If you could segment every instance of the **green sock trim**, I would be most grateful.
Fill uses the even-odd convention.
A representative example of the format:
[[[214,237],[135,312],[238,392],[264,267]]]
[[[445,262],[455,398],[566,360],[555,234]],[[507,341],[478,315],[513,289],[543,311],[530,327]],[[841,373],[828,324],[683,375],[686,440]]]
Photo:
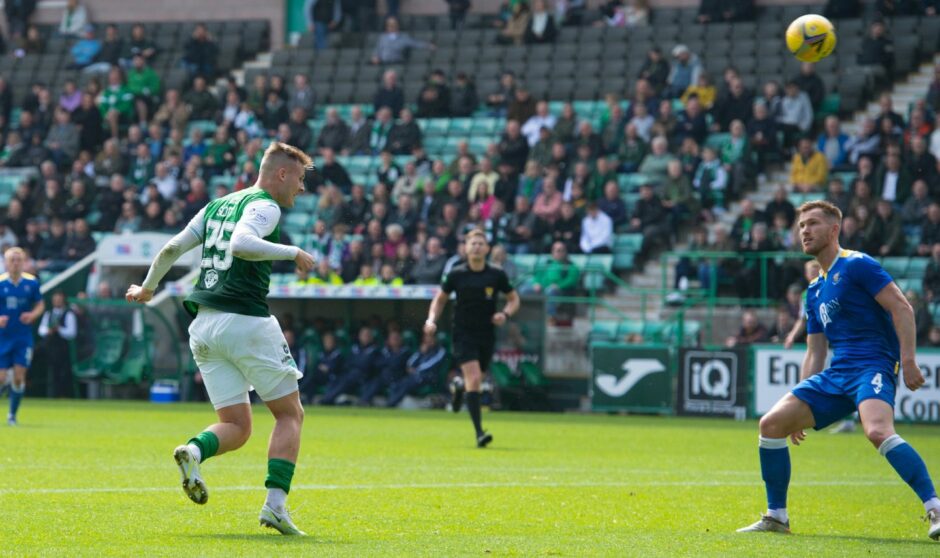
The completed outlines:
[[[196,446],[200,449],[201,455],[201,462],[203,462],[217,453],[219,445],[219,441],[216,435],[210,431],[203,431],[194,438],[190,439],[188,443]]]
[[[265,488],[280,488],[286,493],[290,493],[290,486],[295,468],[295,464],[286,460],[274,458],[268,460],[268,473],[265,482]]]

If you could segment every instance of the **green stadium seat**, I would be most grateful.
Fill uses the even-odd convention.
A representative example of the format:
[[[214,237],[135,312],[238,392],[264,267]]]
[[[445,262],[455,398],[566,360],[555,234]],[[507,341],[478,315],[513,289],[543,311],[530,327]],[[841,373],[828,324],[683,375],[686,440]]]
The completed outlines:
[[[591,324],[591,329],[588,335],[588,343],[596,341],[615,341],[619,332],[618,328],[619,324],[615,321],[593,321]]]
[[[627,233],[623,234],[616,234],[614,241],[614,250],[621,250],[633,252],[637,252],[641,249],[643,241],[643,235],[640,233]]]
[[[788,194],[788,199],[794,206],[798,207],[804,203],[810,201],[822,200],[825,198],[825,194],[820,192],[818,193],[799,193],[796,192]]]
[[[930,258],[918,257],[909,258],[909,265],[906,274],[908,278],[913,279],[922,280],[926,272],[926,270],[930,262]]]
[[[488,117],[479,117],[473,119],[473,124],[471,128],[472,135],[478,136],[482,135],[495,136],[500,133],[504,125],[504,119]]]
[[[474,125],[474,120],[471,118],[454,118],[450,120],[450,126],[448,134],[450,136],[455,136],[465,137],[470,135]]]
[[[905,257],[888,257],[882,259],[882,265],[887,272],[894,278],[902,278],[906,277],[906,273],[909,265],[909,258]]]
[[[485,154],[488,147],[491,143],[497,142],[497,138],[485,137],[471,137],[468,143],[470,152],[476,155],[481,156]]]
[[[287,214],[284,220],[284,228],[291,232],[301,232],[306,230],[310,223],[310,217],[307,213],[299,211],[295,211]]]
[[[710,147],[718,151],[723,145],[729,141],[730,137],[730,133],[711,133],[706,139],[705,146]]]
[[[622,174],[618,175],[618,183],[621,194],[630,193],[634,193],[638,192],[641,186],[652,181],[650,177],[644,174],[636,173],[632,173],[628,174]]]
[[[309,214],[314,214],[316,211],[319,199],[317,195],[308,193],[295,198],[295,209],[301,212],[305,212]]]

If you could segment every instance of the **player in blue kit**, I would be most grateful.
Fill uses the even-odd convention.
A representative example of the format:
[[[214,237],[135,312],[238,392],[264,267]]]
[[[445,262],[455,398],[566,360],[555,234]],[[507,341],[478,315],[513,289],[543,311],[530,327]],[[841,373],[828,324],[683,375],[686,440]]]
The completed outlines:
[[[32,358],[33,344],[32,324],[43,315],[44,307],[38,279],[32,275],[23,272],[26,257],[24,251],[18,247],[8,248],[4,255],[6,273],[0,275],[0,389],[5,389],[9,382],[10,403],[8,419],[8,425],[12,426],[16,425],[16,414],[25,389],[25,378]],[[12,367],[13,374],[11,379],[9,372]]]
[[[801,369],[801,382],[760,420],[759,455],[769,508],[758,522],[738,531],[790,533],[786,504],[790,473],[790,462],[787,437],[797,446],[805,439],[804,429],[812,427],[818,431],[858,410],[865,435],[923,501],[929,523],[928,537],[940,540],[940,502],[924,462],[917,452],[896,433],[894,427],[894,402],[900,379],[912,391],[924,386],[925,380],[915,360],[915,324],[913,310],[901,291],[877,261],[863,253],[841,249],[838,243],[842,215],[837,207],[825,201],[811,201],[799,207],[799,228],[803,251],[819,260],[822,272],[808,287],[805,306],[807,335],[807,349]],[[829,346],[834,351],[830,367],[823,370]]]

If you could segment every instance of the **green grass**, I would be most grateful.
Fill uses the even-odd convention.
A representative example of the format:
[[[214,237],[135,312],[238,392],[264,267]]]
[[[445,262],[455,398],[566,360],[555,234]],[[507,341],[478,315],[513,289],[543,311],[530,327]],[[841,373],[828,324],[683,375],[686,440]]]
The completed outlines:
[[[756,423],[693,419],[488,413],[484,418],[496,441],[485,452],[474,448],[468,417],[437,412],[309,409],[290,503],[297,524],[313,536],[292,540],[259,528],[256,516],[264,497],[266,441],[273,422],[264,408],[255,408],[254,437],[243,450],[209,460],[202,469],[211,492],[207,506],[196,506],[183,496],[170,452],[214,418],[210,406],[112,402],[101,403],[24,401],[19,428],[0,427],[0,554],[14,556],[58,555],[71,556],[627,556],[925,556],[940,549],[927,539],[921,503],[861,435],[814,434],[794,451],[790,511],[796,536],[738,535],[733,530],[757,519],[765,504],[758,466]],[[940,463],[940,428],[901,426],[900,431],[936,469]]]

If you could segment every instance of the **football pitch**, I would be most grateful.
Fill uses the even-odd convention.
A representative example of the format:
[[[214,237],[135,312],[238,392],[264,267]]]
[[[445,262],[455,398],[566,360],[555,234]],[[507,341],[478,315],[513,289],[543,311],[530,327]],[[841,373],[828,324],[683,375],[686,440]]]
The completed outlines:
[[[255,407],[254,437],[240,451],[208,460],[202,470],[211,494],[206,506],[196,506],[184,496],[171,452],[215,417],[209,404],[156,405],[142,402],[24,401],[19,428],[0,427],[0,555],[19,556],[694,556],[924,556],[940,550],[927,536],[918,499],[860,434],[811,434],[802,447],[791,449],[793,472],[789,511],[795,535],[737,534],[733,530],[757,520],[765,505],[759,470],[756,423],[676,418],[486,413],[483,422],[496,438],[486,451],[474,448],[471,424],[463,413],[308,408],[299,464],[289,502],[296,524],[312,536],[288,539],[258,526],[257,515],[263,501],[267,438],[273,423],[265,408]],[[935,477],[940,477],[940,428],[901,425],[898,431],[922,453]]]

